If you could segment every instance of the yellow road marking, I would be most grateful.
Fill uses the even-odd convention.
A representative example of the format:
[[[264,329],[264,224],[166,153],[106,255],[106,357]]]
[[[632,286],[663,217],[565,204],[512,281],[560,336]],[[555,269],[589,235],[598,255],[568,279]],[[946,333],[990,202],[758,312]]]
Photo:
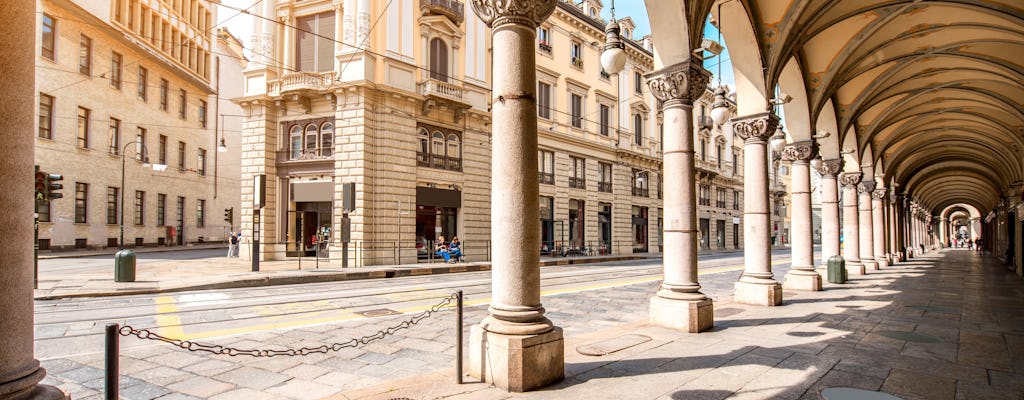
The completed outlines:
[[[215,337],[227,336],[268,330],[294,328],[318,324],[342,322],[367,317],[353,313],[350,309],[338,310],[341,315],[278,322],[242,327],[186,334],[181,327],[179,317],[175,315],[166,315],[180,311],[174,303],[173,297],[165,296],[156,298],[158,316],[156,318],[161,336],[183,340],[192,340]],[[560,289],[555,289],[541,292],[541,296],[547,296],[574,292],[594,290],[656,281],[664,279],[660,275],[654,277],[634,279]],[[719,267],[697,272],[702,275],[742,270],[745,266],[739,265]],[[399,309],[395,311],[405,314],[422,312],[429,309],[431,305],[423,305]],[[465,301],[463,306],[476,306],[490,303],[491,297]],[[772,262],[772,265],[790,263],[789,259]],[[319,315],[324,311],[316,311],[314,315]],[[268,306],[257,306],[256,308]]]

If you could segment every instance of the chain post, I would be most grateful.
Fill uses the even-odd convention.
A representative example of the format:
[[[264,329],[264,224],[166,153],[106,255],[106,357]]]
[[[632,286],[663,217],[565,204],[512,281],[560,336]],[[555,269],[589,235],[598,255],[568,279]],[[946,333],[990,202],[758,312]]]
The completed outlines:
[[[456,341],[456,372],[456,384],[463,384],[463,309],[464,301],[463,292],[460,288],[456,293],[456,329],[455,333]]]
[[[105,378],[104,382],[105,392],[105,399],[110,400],[118,400],[119,396],[119,325],[116,323],[108,323],[105,328],[105,339],[106,343],[105,350]]]

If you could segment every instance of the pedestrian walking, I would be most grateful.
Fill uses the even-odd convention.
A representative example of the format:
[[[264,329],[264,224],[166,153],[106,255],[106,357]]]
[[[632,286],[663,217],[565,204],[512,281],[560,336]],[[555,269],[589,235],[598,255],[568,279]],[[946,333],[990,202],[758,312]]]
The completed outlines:
[[[232,231],[229,235],[228,241],[229,245],[227,257],[229,258],[234,257],[238,258],[238,245],[240,238],[242,234],[241,231],[236,232]]]

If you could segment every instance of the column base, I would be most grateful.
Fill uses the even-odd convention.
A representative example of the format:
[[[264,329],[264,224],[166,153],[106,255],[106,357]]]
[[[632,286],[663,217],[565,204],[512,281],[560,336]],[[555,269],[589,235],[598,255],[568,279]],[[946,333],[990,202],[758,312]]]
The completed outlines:
[[[868,260],[862,259],[861,262],[864,266],[865,271],[879,271],[878,264],[875,260]]]
[[[880,257],[876,259],[877,267],[879,270],[889,267],[889,262],[886,258],[882,257]]]
[[[822,276],[817,272],[813,270],[805,270],[791,269],[785,276],[783,287],[786,289],[804,291],[822,291]]]
[[[866,270],[865,266],[862,262],[858,260],[859,261],[847,261],[845,265],[846,269],[847,269],[848,275],[866,275]]]
[[[671,299],[655,296],[650,299],[650,322],[653,324],[690,333],[697,333],[705,331],[713,327],[713,303],[712,299],[694,300],[696,301]]]
[[[778,282],[770,283],[753,283],[740,281],[735,283],[735,289],[734,300],[736,303],[766,306],[774,306],[781,305],[782,301],[782,287]]]
[[[510,335],[488,332],[479,325],[471,327],[469,349],[469,375],[510,392],[523,392],[538,388],[564,379],[564,342],[562,328],[556,327],[546,333],[527,335]]]

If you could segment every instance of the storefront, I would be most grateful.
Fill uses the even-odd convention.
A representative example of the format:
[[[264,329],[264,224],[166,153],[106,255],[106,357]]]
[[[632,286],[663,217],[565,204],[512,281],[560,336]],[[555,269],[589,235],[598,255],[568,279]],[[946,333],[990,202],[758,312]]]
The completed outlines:
[[[416,208],[416,225],[417,243],[433,242],[443,235],[447,241],[459,234],[459,210],[461,206],[461,192],[457,190],[451,190],[428,187],[417,187]],[[425,253],[421,248],[421,255]]]
[[[289,186],[289,207],[285,221],[286,256],[290,257],[307,256],[315,256],[318,248],[323,252],[331,240],[330,234],[332,225],[334,184],[331,180],[321,181],[299,181],[291,182]]]

